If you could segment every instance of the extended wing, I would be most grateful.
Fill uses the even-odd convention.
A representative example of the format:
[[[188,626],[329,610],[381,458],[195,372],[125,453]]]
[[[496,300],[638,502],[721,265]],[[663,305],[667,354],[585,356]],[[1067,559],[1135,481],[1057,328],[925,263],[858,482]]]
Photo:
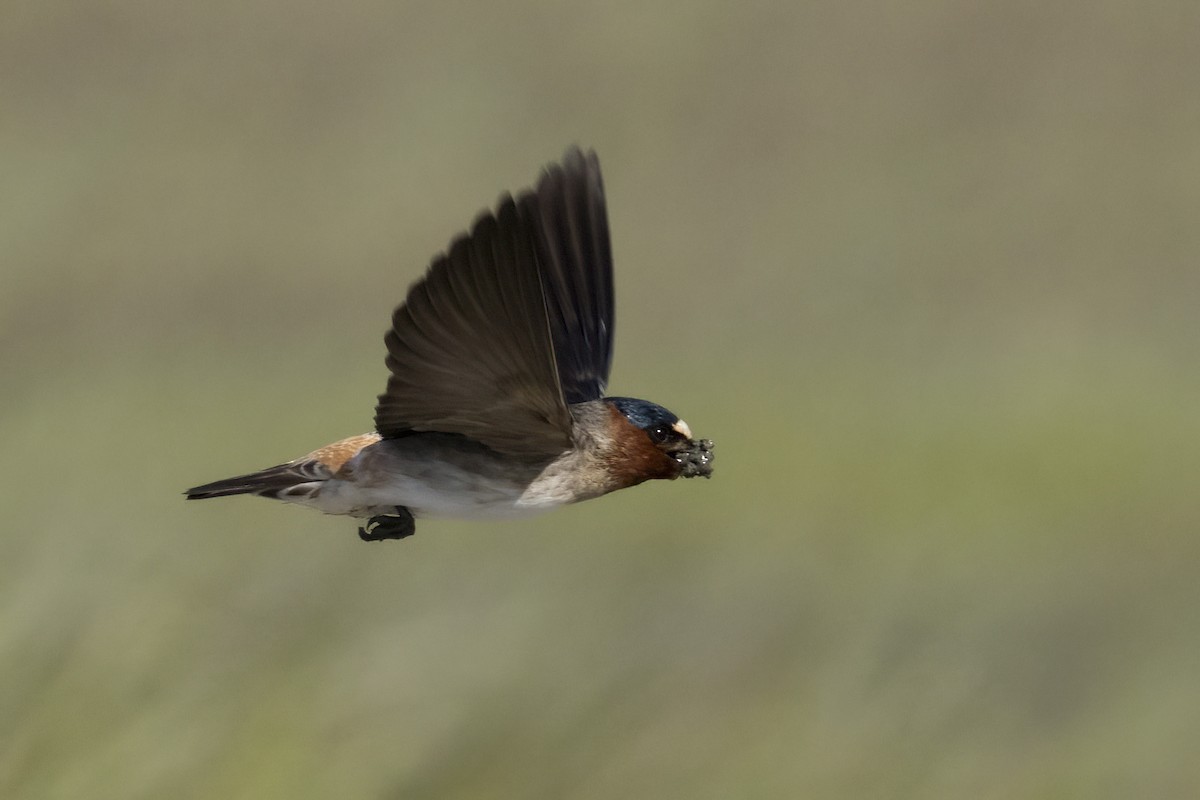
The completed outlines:
[[[611,358],[613,299],[611,258],[602,185],[596,156],[572,148],[561,165],[548,167],[534,193],[502,198],[495,213],[482,214],[468,234],[455,240],[447,253],[435,259],[424,279],[410,289],[405,303],[394,311],[392,329],[385,337],[391,376],[376,408],[376,428],[383,437],[396,437],[418,430],[462,434],[503,453],[534,460],[557,455],[571,446],[571,416],[566,404],[599,398],[606,384]]]

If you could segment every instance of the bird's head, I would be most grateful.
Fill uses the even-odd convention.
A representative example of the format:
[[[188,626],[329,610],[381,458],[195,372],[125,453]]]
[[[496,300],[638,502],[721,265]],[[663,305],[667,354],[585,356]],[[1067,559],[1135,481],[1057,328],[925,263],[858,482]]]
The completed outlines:
[[[624,471],[629,475],[631,485],[650,479],[672,479],[680,477],[710,477],[712,473],[713,443],[709,440],[694,440],[689,426],[666,408],[654,403],[636,398],[610,397],[604,399],[611,409],[612,426],[618,446],[614,452],[615,457],[614,471]]]

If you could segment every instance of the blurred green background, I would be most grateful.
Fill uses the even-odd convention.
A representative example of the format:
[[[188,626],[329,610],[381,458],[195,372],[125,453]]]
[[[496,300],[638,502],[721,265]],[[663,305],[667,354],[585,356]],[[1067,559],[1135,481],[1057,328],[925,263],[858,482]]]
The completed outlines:
[[[1196,478],[1200,471],[1200,269],[1200,8],[1193,3],[621,3],[590,7],[553,3],[15,2],[0,8],[0,438],[0,796],[7,798],[795,798],[1196,797],[1200,786],[1200,553]],[[361,544],[350,521],[255,499],[184,503],[184,487],[288,459],[367,428],[385,376],[381,336],[393,305],[438,250],[502,191],[522,189],[572,141],[597,148],[605,169],[618,278],[617,353],[611,391],[661,401],[718,445],[714,480],[652,484],[522,523],[425,522],[407,542]]]

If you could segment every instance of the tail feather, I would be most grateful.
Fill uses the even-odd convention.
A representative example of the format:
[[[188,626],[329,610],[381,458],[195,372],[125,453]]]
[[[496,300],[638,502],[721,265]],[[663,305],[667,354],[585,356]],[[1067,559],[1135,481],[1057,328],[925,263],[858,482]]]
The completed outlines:
[[[185,493],[187,499],[203,499],[244,494],[251,494],[275,499],[280,492],[304,483],[316,480],[327,480],[330,476],[329,470],[323,465],[314,461],[299,461],[279,465],[262,470],[217,481],[188,489]]]

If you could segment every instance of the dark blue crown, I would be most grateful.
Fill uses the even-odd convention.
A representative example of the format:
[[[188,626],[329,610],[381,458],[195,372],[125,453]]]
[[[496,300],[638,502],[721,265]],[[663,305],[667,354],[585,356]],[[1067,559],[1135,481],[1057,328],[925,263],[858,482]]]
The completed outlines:
[[[635,398],[619,397],[609,397],[605,400],[616,407],[633,425],[643,430],[649,430],[659,427],[671,428],[679,421],[677,416],[661,406],[651,402]]]

